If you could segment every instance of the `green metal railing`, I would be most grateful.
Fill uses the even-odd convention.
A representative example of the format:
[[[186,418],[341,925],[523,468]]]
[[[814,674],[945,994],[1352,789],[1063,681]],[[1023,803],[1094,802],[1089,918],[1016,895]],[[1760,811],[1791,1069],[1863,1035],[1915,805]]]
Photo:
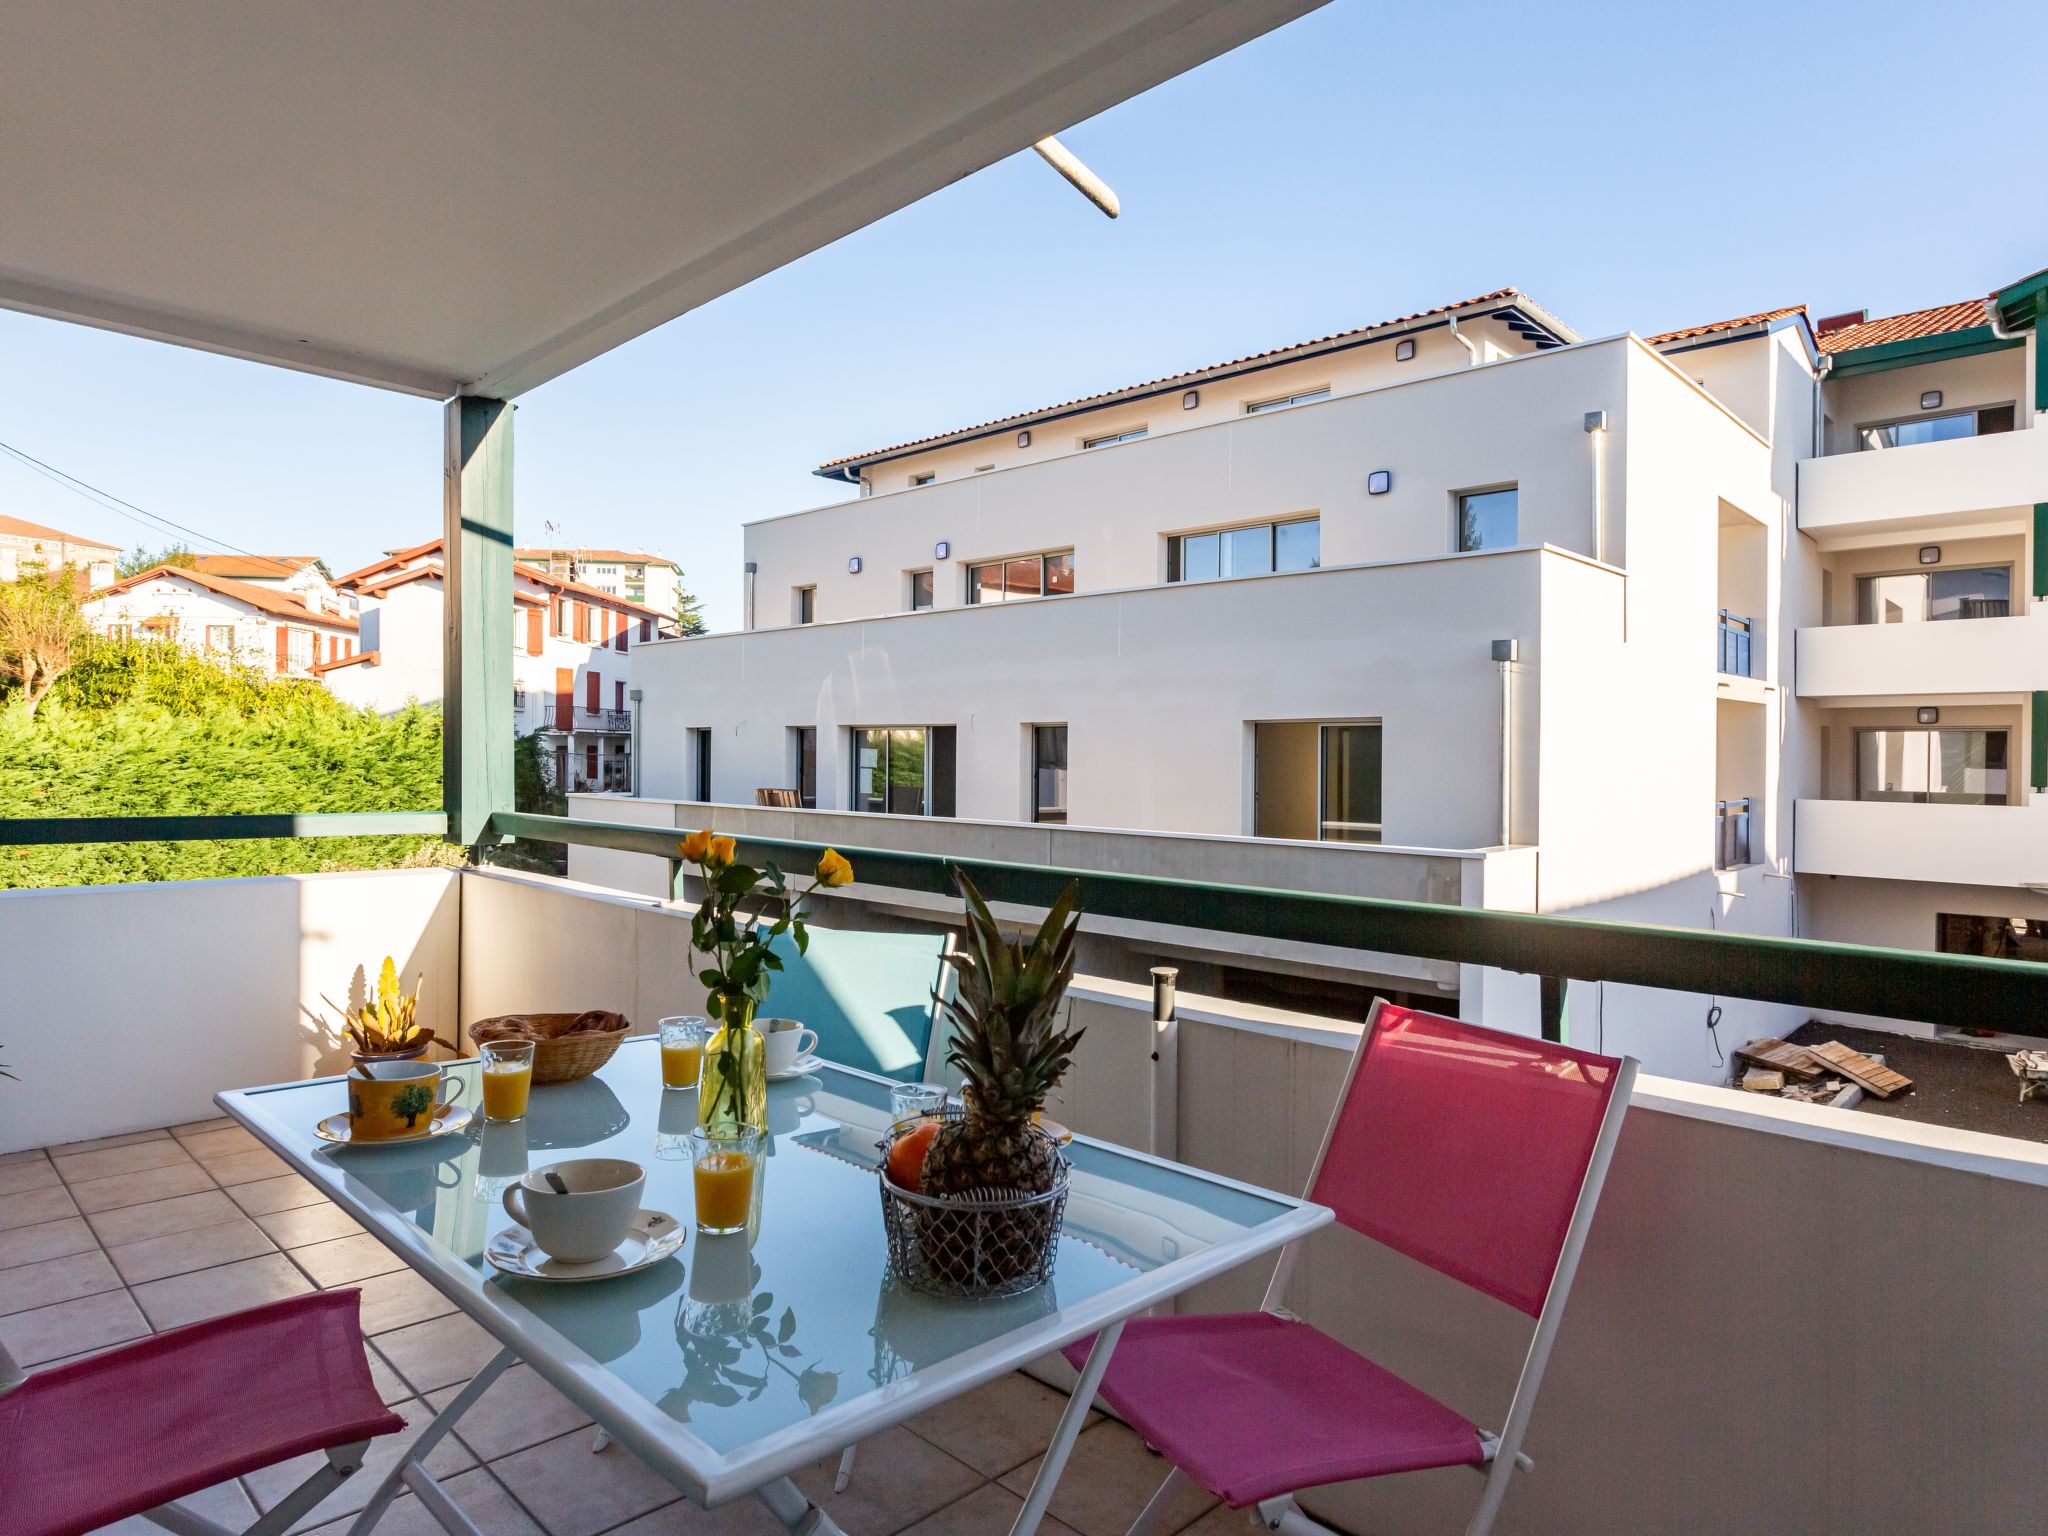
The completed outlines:
[[[444,836],[449,822],[444,811],[296,814],[298,813],[60,818],[0,818],[0,847],[130,842],[230,840],[291,837],[353,837],[395,835]]]
[[[2048,967],[2037,963],[1462,908],[1384,899],[1243,887],[868,848],[843,848],[863,885],[953,895],[952,870],[963,868],[991,900],[1046,907],[1069,880],[1079,880],[1083,910],[1097,916],[1491,967],[1541,977],[1545,1035],[1561,1039],[1566,980],[1599,981],[1965,1027],[1992,1025],[2011,1034],[2048,1035]],[[668,862],[672,894],[681,895],[677,830],[498,811],[489,821],[490,833],[649,855]],[[802,841],[740,837],[741,854],[752,861],[773,858],[787,869],[810,868],[826,845]]]

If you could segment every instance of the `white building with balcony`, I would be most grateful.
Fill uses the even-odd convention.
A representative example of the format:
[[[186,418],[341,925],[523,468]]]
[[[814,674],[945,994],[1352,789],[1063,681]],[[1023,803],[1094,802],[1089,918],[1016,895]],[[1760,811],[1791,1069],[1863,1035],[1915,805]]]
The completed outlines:
[[[80,609],[87,624],[97,633],[120,639],[145,639],[181,645],[192,651],[281,676],[318,679],[326,668],[351,662],[358,655],[358,619],[337,600],[322,606],[317,598],[271,585],[240,581],[191,566],[164,564],[130,576],[98,591]]]

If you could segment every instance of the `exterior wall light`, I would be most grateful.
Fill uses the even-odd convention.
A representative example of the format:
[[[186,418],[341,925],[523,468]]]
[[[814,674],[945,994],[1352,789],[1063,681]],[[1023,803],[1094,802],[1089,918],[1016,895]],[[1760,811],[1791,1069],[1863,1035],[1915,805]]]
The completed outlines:
[[[1923,410],[1939,408],[1942,404],[1943,398],[1942,392],[1937,390],[1923,392],[1920,398],[1920,406]]]
[[[1934,725],[1939,723],[1940,711],[1938,707],[1930,706],[1921,706],[1916,711],[1916,723],[1922,725]]]
[[[1397,342],[1395,357],[1396,362],[1405,362],[1413,359],[1416,351],[1416,342],[1412,339],[1405,339]]]
[[[1609,430],[1609,414],[1604,409],[1584,412],[1583,426],[1586,433],[1604,432]]]
[[[849,574],[859,574],[862,568],[861,556],[854,556],[849,558],[847,568]]]
[[[1368,495],[1384,495],[1391,490],[1391,470],[1382,469],[1369,472],[1367,484]]]
[[[1019,448],[1027,448],[1031,445],[1032,437],[1031,433],[1028,429],[1019,431],[1017,435],[1016,444]]]
[[[1940,563],[1942,555],[1940,546],[1922,546],[1918,552],[1918,562],[1923,565],[1934,565]]]
[[[941,561],[947,560],[950,556],[950,546],[949,541],[942,540],[935,543],[934,548],[934,559]]]
[[[1188,390],[1183,395],[1181,403],[1183,410],[1192,410],[1197,408],[1200,400],[1199,391],[1195,390]]]

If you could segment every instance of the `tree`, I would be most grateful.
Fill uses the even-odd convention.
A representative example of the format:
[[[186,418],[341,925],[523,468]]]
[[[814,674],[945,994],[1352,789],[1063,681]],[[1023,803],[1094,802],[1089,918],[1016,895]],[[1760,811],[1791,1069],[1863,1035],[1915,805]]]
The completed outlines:
[[[678,586],[675,604],[675,620],[681,634],[685,636],[698,636],[707,633],[708,625],[702,614],[701,600],[680,585],[682,573],[678,570]]]
[[[54,573],[30,572],[17,581],[0,585],[0,680],[17,686],[31,719],[51,689],[86,649],[89,637],[79,610],[74,575],[68,567]]]
[[[154,554],[139,544],[117,561],[117,575],[123,579],[163,565],[191,568],[197,567],[197,556],[183,544],[173,543]]]

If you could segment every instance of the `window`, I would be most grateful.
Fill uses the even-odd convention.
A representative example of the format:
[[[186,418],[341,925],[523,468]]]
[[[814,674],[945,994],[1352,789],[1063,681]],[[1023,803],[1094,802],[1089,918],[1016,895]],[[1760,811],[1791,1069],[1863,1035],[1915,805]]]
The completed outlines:
[[[553,634],[558,637],[566,637],[569,632],[569,606],[568,599],[558,596],[553,599]]]
[[[1276,398],[1246,403],[1246,414],[1256,414],[1329,399],[1331,392],[1330,388],[1325,386]]]
[[[2015,407],[2009,403],[1970,410],[1869,425],[1859,428],[1862,449],[1887,449],[2013,431],[2015,424]]]
[[[817,729],[813,727],[798,727],[790,729],[792,766],[792,777],[798,796],[802,808],[815,809],[817,805]]]
[[[712,731],[708,728],[691,728],[686,733],[693,792],[691,798],[700,802],[711,801],[711,759]]]
[[[1068,726],[1062,724],[1032,726],[1032,820],[1037,823],[1064,824],[1067,820]]]
[[[1378,844],[1382,836],[1381,795],[1382,725],[1377,721],[1334,722],[1281,721],[1254,723],[1254,781],[1253,834],[1260,837]]]
[[[1321,726],[1321,754],[1319,838],[1329,841],[1379,843],[1382,835],[1381,792],[1381,725],[1377,723],[1328,725]]]
[[[2008,733],[2003,730],[1961,729],[1858,729],[1855,734],[1857,799],[1866,801],[1990,805],[2008,804]]]
[[[793,592],[794,622],[799,625],[807,625],[815,622],[816,612],[816,590],[814,586],[796,587]]]
[[[935,480],[935,472],[927,472],[919,474],[913,474],[909,476],[909,485],[914,488],[932,484]]]
[[[1941,913],[1937,915],[1937,949],[1942,952],[2048,963],[2048,920]]]
[[[1111,433],[1083,439],[1081,444],[1082,450],[1090,450],[1142,439],[1147,436],[1147,428],[1141,426],[1130,430]]]
[[[210,653],[228,653],[234,649],[234,632],[232,624],[210,624],[205,627],[205,647]]]
[[[1457,498],[1456,547],[1460,553],[1511,547],[1517,542],[1518,490],[1515,486],[1491,491],[1462,493]]]
[[[2010,612],[2011,567],[2007,566],[1971,568],[1934,569],[1859,578],[1858,622],[1864,624],[1892,624],[2008,616]]]
[[[855,728],[852,732],[852,807],[858,812],[909,815],[953,816],[955,796],[955,731],[953,727],[899,727],[891,728]]]
[[[515,715],[523,713],[526,706],[526,690],[519,687],[514,687],[512,696],[513,700],[512,707]]]
[[[1074,556],[1071,550],[1059,553],[1026,556],[969,566],[967,570],[967,601],[972,604],[992,603],[1055,595],[1070,595],[1074,590]]]
[[[1198,582],[1226,577],[1314,569],[1320,565],[1319,517],[1170,538],[1168,548],[1168,582]]]
[[[918,611],[932,608],[934,603],[934,573],[929,570],[909,572],[909,607],[911,611]]]
[[[288,629],[289,638],[287,652],[288,664],[291,671],[297,672],[309,670],[317,659],[317,637],[312,631],[295,627]]]
[[[113,623],[106,626],[106,632],[109,638],[119,641],[125,641],[131,638],[132,632],[132,626],[126,623]]]

